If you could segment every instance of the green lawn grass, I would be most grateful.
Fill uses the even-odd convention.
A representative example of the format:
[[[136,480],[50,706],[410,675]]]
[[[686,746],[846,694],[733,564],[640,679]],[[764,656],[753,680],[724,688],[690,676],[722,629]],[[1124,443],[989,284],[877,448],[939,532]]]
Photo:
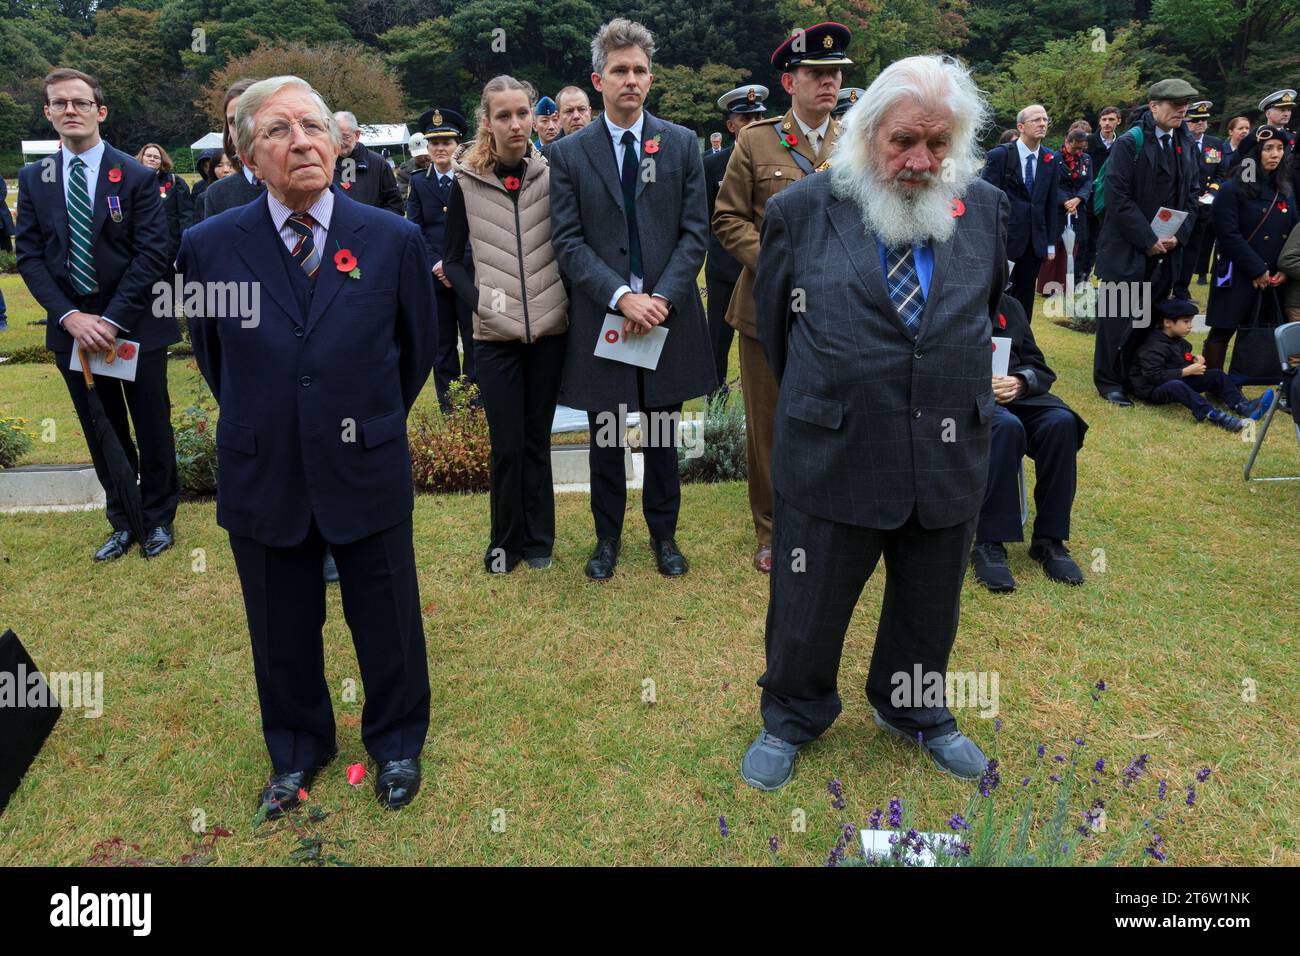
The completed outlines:
[[[693,570],[679,582],[661,579],[654,569],[636,492],[630,493],[624,556],[614,581],[593,586],[581,574],[593,534],[586,496],[559,497],[555,567],[493,578],[480,570],[489,522],[486,495],[419,497],[414,522],[433,699],[423,790],[414,805],[394,815],[379,809],[369,788],[349,789],[343,767],[366,758],[359,740],[360,704],[340,700],[346,679],[360,679],[335,588],[325,632],[327,674],[338,718],[341,758],[315,786],[312,797],[342,812],[323,826],[326,835],[354,841],[342,855],[358,864],[651,864],[766,863],[768,836],[777,835],[785,863],[822,864],[840,821],[824,789],[830,779],[843,781],[853,821],[898,795],[918,828],[941,829],[974,787],[937,773],[915,749],[874,729],[864,691],[884,572],[868,583],[849,633],[839,680],[845,711],[832,730],[802,753],[794,781],[778,795],[754,792],[738,777],[738,762],[756,731],[768,582],[749,567],[753,543],[744,485],[686,486],[678,537]],[[1149,751],[1151,774],[1123,797],[1106,796],[1112,837],[1155,804],[1154,779],[1168,777],[1173,820],[1165,830],[1171,864],[1299,864],[1296,629],[1290,609],[1300,584],[1292,545],[1300,483],[1244,484],[1240,471],[1248,447],[1233,436],[1195,423],[1182,407],[1115,409],[1098,400],[1090,385],[1092,339],[1037,319],[1035,333],[1060,378],[1056,390],[1089,420],[1071,545],[1089,580],[1079,590],[1055,586],[1012,544],[1015,595],[989,595],[968,579],[951,669],[999,673],[1001,732],[969,710],[957,713],[962,728],[1002,763],[1003,795],[1034,769],[1033,746],[1064,753],[1084,727],[1088,761],[1106,757],[1105,791],[1132,757]],[[0,627],[14,627],[43,669],[104,672],[105,712],[98,720],[66,713],[0,822],[0,865],[83,862],[97,842],[121,835],[147,855],[175,860],[187,849],[193,810],[235,833],[216,850],[222,864],[277,864],[287,861],[292,834],[260,839],[251,832],[252,803],[267,770],[237,576],[210,501],[181,505],[177,547],[148,565],[134,558],[99,568],[88,557],[105,532],[102,513],[0,516]],[[1281,419],[1259,466],[1267,473],[1300,473],[1300,453]],[[1216,770],[1190,811],[1178,786],[1202,765]],[[1109,683],[1098,719],[1089,722],[1089,688],[1100,677]],[[0,366],[0,400],[21,371]],[[1242,700],[1245,679],[1258,683],[1256,700]],[[656,703],[642,701],[645,679],[654,681]],[[807,832],[791,831],[799,810],[806,812]],[[506,810],[504,833],[492,829],[497,809]],[[732,836],[718,835],[725,814]]]

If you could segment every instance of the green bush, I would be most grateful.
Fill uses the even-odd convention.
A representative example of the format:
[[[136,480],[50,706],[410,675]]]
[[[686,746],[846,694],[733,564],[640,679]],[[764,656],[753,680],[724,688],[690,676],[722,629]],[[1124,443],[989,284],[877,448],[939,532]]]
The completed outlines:
[[[29,345],[16,348],[5,354],[11,364],[55,364],[55,354],[41,345]]]
[[[216,493],[217,467],[215,436],[216,409],[195,403],[184,410],[179,421],[174,424],[176,459],[181,490],[183,494],[193,496],[211,495]]]
[[[449,392],[451,411],[446,415],[421,410],[413,412],[408,423],[408,437],[412,462],[413,481],[417,490],[428,492],[486,492],[490,485],[490,440],[486,416],[477,401],[477,387],[462,378],[452,383]]]
[[[687,458],[687,443],[701,438],[698,431],[694,439],[683,437],[683,446],[678,449],[679,473],[683,482],[701,482],[708,483],[743,480],[747,478],[747,447],[743,403],[730,393],[712,397],[706,405],[702,422],[682,426],[702,429],[702,454]]]
[[[26,430],[28,423],[26,419],[0,417],[0,469],[11,467],[32,449],[33,442]]]
[[[0,274],[17,274],[17,262],[16,253],[4,250],[0,250]]]

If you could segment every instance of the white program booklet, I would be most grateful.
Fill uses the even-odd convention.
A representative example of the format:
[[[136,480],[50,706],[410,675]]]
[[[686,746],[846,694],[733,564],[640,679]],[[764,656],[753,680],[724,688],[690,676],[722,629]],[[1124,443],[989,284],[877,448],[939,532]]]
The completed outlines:
[[[1187,217],[1188,213],[1171,209],[1167,207],[1161,207],[1154,216],[1150,224],[1152,229],[1156,235],[1157,239],[1162,239],[1174,236]]]
[[[1008,375],[1012,340],[1008,337],[992,337],[992,374],[996,377],[1004,377]]]
[[[135,382],[139,353],[139,343],[122,339],[117,340],[113,361],[106,361],[108,353],[90,353],[90,370],[94,375],[116,378],[131,382]],[[69,371],[81,371],[80,349],[73,347],[69,367]]]
[[[594,353],[598,357],[602,357],[652,370],[656,367],[669,330],[663,326],[656,326],[644,334],[624,335],[623,330],[624,317],[607,312]]]

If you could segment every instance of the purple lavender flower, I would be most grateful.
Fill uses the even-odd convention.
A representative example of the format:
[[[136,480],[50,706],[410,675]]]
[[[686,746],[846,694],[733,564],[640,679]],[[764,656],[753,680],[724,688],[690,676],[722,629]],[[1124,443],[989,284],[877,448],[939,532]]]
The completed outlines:
[[[768,842],[770,852],[776,854],[779,850],[779,844],[778,839],[775,835],[771,835]]]
[[[1158,799],[1162,800],[1162,801],[1166,799],[1167,785],[1167,781],[1163,778],[1159,780],[1158,789]]]
[[[1040,758],[1044,757],[1046,748],[1044,743],[1040,743],[1037,748],[1037,756]]]
[[[1144,852],[1152,857],[1159,862],[1164,862],[1166,859],[1166,854],[1159,848],[1163,841],[1163,837],[1159,834],[1153,834],[1152,842],[1146,847]]]
[[[971,826],[960,813],[955,813],[948,822],[948,826],[955,831],[963,829],[969,830]]]
[[[1059,783],[1061,782],[1061,778],[1059,774],[1053,774],[1049,775],[1049,780]]]
[[[1104,692],[1108,689],[1104,679],[1099,679],[1095,686],[1097,690]]]
[[[843,857],[843,849],[837,845],[830,850],[826,865],[828,867],[836,867]]]
[[[987,764],[979,784],[979,791],[984,797],[989,797],[994,789],[996,789],[1000,782],[1000,774],[998,770],[998,759],[990,759]]]
[[[869,816],[867,822],[867,828],[874,830],[879,830],[883,817],[883,813],[881,809],[876,807]]]
[[[1137,780],[1142,774],[1149,759],[1149,754],[1144,753],[1133,759],[1124,772],[1123,785],[1127,787]]]
[[[1001,724],[1000,718],[995,718],[995,732],[1000,732]]]
[[[1103,773],[1105,765],[1105,757],[1100,757],[1102,758],[1098,758],[1095,764],[1095,771],[1098,773]]]
[[[1188,784],[1187,791],[1186,805],[1190,807],[1195,806],[1196,796],[1196,791],[1194,786]]]
[[[1073,739],[1077,746],[1082,747],[1086,745],[1082,737],[1077,737]]]
[[[827,790],[833,797],[831,804],[832,808],[838,810],[843,810],[846,804],[843,798],[843,793],[842,784],[837,778],[828,783]]]
[[[1030,776],[1025,776],[1022,781],[1021,788],[1027,788],[1030,782]]]
[[[1203,783],[1208,779],[1212,772],[1210,768],[1206,767],[1196,772],[1195,778],[1198,783]]]
[[[891,828],[896,828],[902,823],[903,807],[900,799],[894,798],[889,801],[888,807],[889,811],[887,825]]]
[[[1053,756],[1054,761],[1061,763],[1065,762],[1067,756],[1063,754],[1057,754]]]
[[[726,816],[719,816],[719,826],[721,835],[724,839],[729,836],[729,831],[725,817]]]

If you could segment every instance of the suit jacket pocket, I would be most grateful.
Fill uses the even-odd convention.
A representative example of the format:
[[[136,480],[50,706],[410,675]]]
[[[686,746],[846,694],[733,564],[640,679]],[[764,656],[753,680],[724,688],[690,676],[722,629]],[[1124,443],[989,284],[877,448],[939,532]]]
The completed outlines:
[[[786,414],[790,417],[808,423],[831,429],[837,429],[841,426],[843,415],[843,404],[838,401],[824,398],[792,388],[786,403]]]
[[[404,410],[400,409],[395,411],[363,421],[360,426],[363,447],[367,449],[376,447],[406,434],[406,414]]]
[[[240,425],[223,417],[218,417],[216,444],[218,448],[233,451],[252,456],[257,454],[257,438],[255,430],[247,426]]]
[[[976,408],[978,419],[981,424],[987,423],[993,414],[996,403],[994,398],[991,392],[977,396],[976,402]]]

